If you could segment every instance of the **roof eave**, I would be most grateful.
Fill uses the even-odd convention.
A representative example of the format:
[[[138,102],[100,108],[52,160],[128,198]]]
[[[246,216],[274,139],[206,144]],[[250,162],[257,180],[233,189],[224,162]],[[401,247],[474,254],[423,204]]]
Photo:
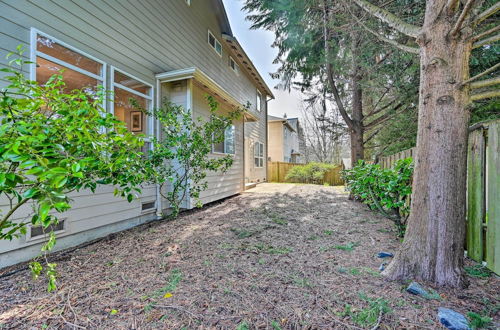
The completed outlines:
[[[222,40],[235,55],[242,64],[244,64],[244,68],[253,79],[255,82],[257,87],[265,92],[273,99],[275,98],[274,95],[248,56],[240,44],[234,36],[227,34],[222,34]]]

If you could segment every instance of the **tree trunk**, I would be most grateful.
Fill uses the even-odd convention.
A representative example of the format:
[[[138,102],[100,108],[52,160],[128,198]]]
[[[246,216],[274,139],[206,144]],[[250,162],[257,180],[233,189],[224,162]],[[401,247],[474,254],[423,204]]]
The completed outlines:
[[[350,132],[351,150],[351,162],[352,166],[357,165],[358,161],[364,159],[364,130],[362,122],[363,118],[362,88],[359,82],[360,79],[356,69],[352,80],[353,86],[352,113],[352,119],[353,127]]]
[[[418,279],[432,282],[440,286],[463,286],[467,283],[462,270],[464,255],[467,145],[469,114],[469,89],[457,87],[469,76],[468,67],[471,45],[469,41],[470,31],[464,28],[461,34],[455,37],[448,36],[454,22],[441,11],[444,0],[428,1],[422,33],[417,40],[420,46],[421,73],[417,145],[411,209],[407,230],[402,247],[383,274],[392,279]]]

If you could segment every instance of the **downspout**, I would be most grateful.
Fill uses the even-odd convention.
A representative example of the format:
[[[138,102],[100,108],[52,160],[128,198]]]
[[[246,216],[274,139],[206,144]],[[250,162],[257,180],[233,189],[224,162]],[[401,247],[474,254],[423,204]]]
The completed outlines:
[[[157,183],[156,186],[156,214],[158,219],[159,219],[163,218],[162,199],[160,192],[160,184]],[[157,83],[156,86],[157,90],[156,97],[156,106],[160,108],[161,96],[161,84],[159,79],[156,79]],[[160,129],[161,129],[160,121],[156,118],[156,133],[155,131],[156,139],[159,141],[161,137]]]
[[[269,160],[268,153],[268,131],[269,127],[268,122],[268,105],[270,98],[269,100],[266,96],[265,116],[265,132],[266,146],[266,150],[265,157],[266,155],[265,162],[266,166],[265,167],[265,182],[268,182],[268,158]]]
[[[243,182],[242,190],[245,191],[246,189],[246,155],[245,151],[246,147],[245,126],[246,126],[245,119],[245,112],[243,115],[243,134],[242,132],[243,138],[243,146],[242,150],[243,150],[242,154],[243,172],[243,178],[242,182]]]

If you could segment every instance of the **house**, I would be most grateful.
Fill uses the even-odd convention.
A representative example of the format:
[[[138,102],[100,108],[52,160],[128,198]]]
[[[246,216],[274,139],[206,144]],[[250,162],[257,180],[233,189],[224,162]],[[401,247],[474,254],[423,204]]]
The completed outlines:
[[[132,97],[146,108],[159,107],[164,97],[191,110],[194,117],[209,118],[209,107],[204,97],[209,93],[220,102],[220,111],[227,111],[251,103],[251,107],[240,120],[234,121],[224,143],[213,146],[212,158],[230,154],[234,156],[234,164],[225,174],[213,173],[208,176],[208,189],[201,194],[202,203],[208,203],[242,192],[246,182],[266,181],[267,137],[267,102],[274,96],[233,34],[221,0],[117,1],[56,1],[0,0],[0,67],[7,66],[6,53],[14,51],[20,43],[28,50],[25,59],[37,63],[24,68],[24,73],[41,84],[61,68],[68,88],[94,88],[100,84],[114,93],[114,99],[106,102],[104,108],[126,123],[129,130],[155,136],[159,131],[158,123],[134,111],[128,101]],[[131,203],[113,195],[113,186],[100,186],[95,193],[84,191],[72,194],[73,208],[63,214],[61,223],[57,231],[58,241],[55,249],[62,249],[157,219],[170,206],[160,197],[157,185],[144,186],[142,195]],[[26,260],[40,253],[40,247],[46,238],[38,228],[28,228],[28,234],[12,241],[0,241],[0,268]],[[183,206],[187,209],[194,207],[193,201],[187,199]],[[6,86],[5,76],[0,72],[0,88]],[[30,209],[19,210],[19,218],[28,214]],[[0,209],[8,204],[0,199]]]
[[[285,114],[284,118],[268,115],[268,131],[269,138],[268,142],[269,150],[268,156],[270,161],[275,161],[293,163],[303,163],[305,162],[302,151],[305,147],[303,132],[299,122],[298,118],[287,118]]]

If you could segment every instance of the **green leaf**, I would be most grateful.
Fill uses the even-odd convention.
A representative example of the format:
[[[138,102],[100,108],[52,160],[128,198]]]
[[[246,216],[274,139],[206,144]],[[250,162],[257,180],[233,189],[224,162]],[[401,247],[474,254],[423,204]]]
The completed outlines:
[[[44,221],[46,219],[51,208],[51,205],[44,203],[43,205],[42,203],[39,209],[39,216],[41,221]]]
[[[27,199],[29,199],[36,195],[36,194],[38,191],[38,189],[32,188],[29,189],[23,193],[23,197]]]

